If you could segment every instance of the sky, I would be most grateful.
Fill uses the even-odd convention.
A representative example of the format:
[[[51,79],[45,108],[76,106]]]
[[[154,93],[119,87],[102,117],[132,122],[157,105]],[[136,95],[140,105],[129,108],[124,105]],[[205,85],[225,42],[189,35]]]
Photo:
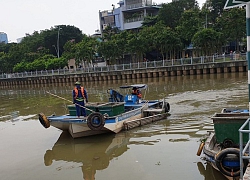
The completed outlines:
[[[110,10],[112,9],[112,4],[114,4],[117,8],[119,0],[0,0],[0,32],[3,32],[7,34],[9,42],[17,42],[17,39],[26,36],[26,34],[32,34],[36,31],[46,30],[57,25],[69,25],[74,26],[80,29],[84,34],[91,35],[95,33],[95,30],[99,29],[99,11]],[[171,2],[171,0],[151,0],[158,4]],[[204,0],[197,0],[200,6],[206,1]]]

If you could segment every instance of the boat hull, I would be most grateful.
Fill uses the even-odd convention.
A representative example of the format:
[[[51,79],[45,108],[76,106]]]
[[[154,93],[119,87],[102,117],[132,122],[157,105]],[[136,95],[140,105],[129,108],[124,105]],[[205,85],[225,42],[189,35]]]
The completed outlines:
[[[74,139],[75,138],[82,137],[100,134],[107,133],[119,133],[123,128],[124,130],[124,122],[133,120],[138,119],[142,117],[141,109],[137,109],[112,117],[106,117],[104,126],[100,129],[96,130],[92,130],[89,126],[87,122],[87,117],[82,117],[78,118],[74,116],[67,115],[59,116],[52,116],[48,117],[51,126],[52,126],[63,131],[68,131]]]
[[[240,151],[239,148],[233,147],[223,148],[220,146],[222,145],[217,143],[215,133],[210,131],[207,135],[204,147],[203,148],[204,158],[207,162],[211,164],[213,168],[222,173],[227,179],[231,180],[235,180],[239,179],[240,175],[240,159],[239,155]],[[244,161],[244,167],[246,167],[248,163],[247,161]]]
[[[214,131],[210,131],[205,137],[202,141],[200,147],[204,142],[203,151],[204,155],[204,159],[211,164],[213,168],[219,171],[228,179],[239,179],[240,175],[240,160],[239,137],[239,129],[245,122],[249,117],[248,110],[236,108],[223,108],[220,113],[215,113],[211,118],[213,121],[214,127]],[[248,166],[248,160],[243,160],[243,170]],[[246,144],[248,137],[242,136],[243,144]]]

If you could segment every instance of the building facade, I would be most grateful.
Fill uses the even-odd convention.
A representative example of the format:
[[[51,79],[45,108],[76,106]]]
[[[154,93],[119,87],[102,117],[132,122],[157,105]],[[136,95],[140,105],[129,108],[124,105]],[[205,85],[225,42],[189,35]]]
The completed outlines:
[[[152,0],[122,0],[117,3],[118,7],[117,8],[112,3],[113,9],[111,10],[99,11],[100,29],[101,34],[102,34],[104,29],[109,26],[113,28],[116,27],[120,30],[125,30],[136,29],[142,26],[143,19],[147,16],[153,16],[157,15],[161,6],[152,3]]]
[[[3,32],[0,32],[0,43],[4,43],[7,44],[8,42],[7,34]]]

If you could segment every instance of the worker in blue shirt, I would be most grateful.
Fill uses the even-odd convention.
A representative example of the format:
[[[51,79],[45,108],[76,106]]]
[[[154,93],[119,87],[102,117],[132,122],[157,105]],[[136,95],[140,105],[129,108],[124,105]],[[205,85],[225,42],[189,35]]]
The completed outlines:
[[[84,100],[86,100],[86,103],[88,103],[88,98],[86,90],[82,87],[80,82],[77,81],[75,84],[75,87],[72,92],[73,100],[73,104],[75,104],[76,110],[76,115],[77,115],[79,119],[81,115],[82,116],[86,117],[86,113]]]

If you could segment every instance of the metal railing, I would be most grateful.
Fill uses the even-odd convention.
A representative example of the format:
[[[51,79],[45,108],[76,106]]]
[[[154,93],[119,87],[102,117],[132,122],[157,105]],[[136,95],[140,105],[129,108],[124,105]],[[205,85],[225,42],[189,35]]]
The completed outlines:
[[[125,64],[117,64],[104,66],[92,65],[86,67],[74,69],[64,69],[50,70],[34,71],[28,72],[14,73],[10,73],[8,74],[4,73],[0,74],[0,79],[15,78],[31,77],[44,76],[53,76],[57,75],[76,74],[88,73],[103,72],[117,71],[132,70],[144,69],[157,68],[163,67],[182,66],[186,65],[203,64],[215,63],[231,61],[244,60],[246,60],[246,54],[236,54],[228,55],[230,54],[226,54],[222,55],[205,56],[197,57],[193,57],[177,59],[167,60],[159,60],[142,62]]]
[[[244,171],[243,173],[244,169],[244,159],[248,159],[249,162],[250,156],[246,154],[246,152],[250,152],[250,118],[248,118],[245,123],[241,126],[239,130],[240,146],[240,178],[241,180],[243,179]],[[248,141],[244,148],[243,147],[243,133],[248,133],[249,137],[248,135]],[[248,130],[244,129],[247,127],[248,124]]]
[[[125,19],[125,21],[123,22],[127,23],[136,22],[145,20],[144,19],[144,17],[142,16],[138,16],[140,17],[136,17]]]

